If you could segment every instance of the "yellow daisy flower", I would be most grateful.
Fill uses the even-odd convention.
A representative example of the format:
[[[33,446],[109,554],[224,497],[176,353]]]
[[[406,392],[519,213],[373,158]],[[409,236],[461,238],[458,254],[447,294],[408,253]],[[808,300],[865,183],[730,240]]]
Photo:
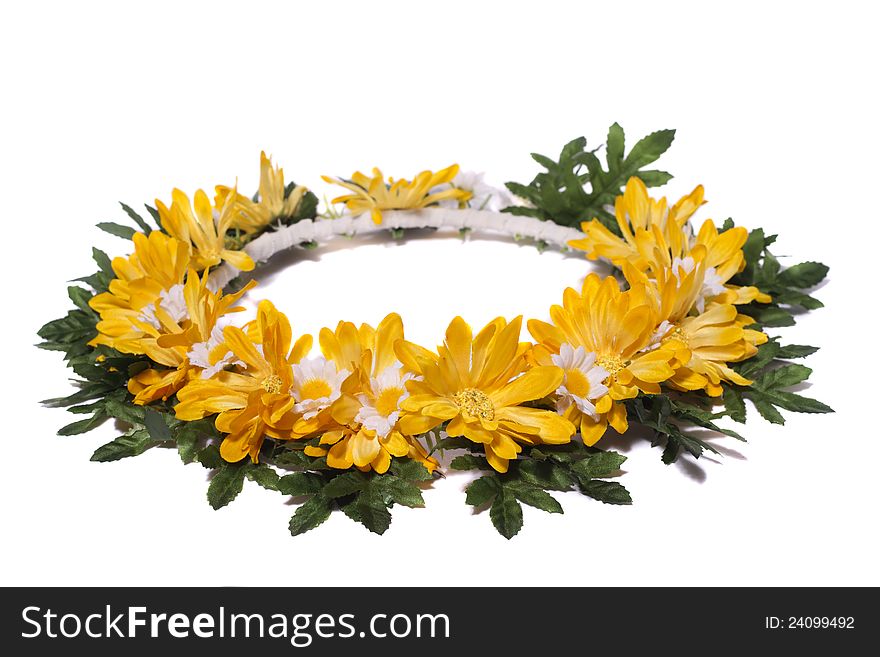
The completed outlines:
[[[259,194],[256,202],[238,193],[234,188],[218,185],[215,189],[215,207],[223,207],[229,198],[233,198],[239,211],[233,214],[231,227],[248,234],[259,231],[278,218],[294,216],[303,197],[308,190],[303,185],[297,185],[285,196],[285,186],[283,169],[273,166],[271,158],[261,151]]]
[[[349,212],[355,216],[369,211],[375,224],[381,224],[383,210],[424,208],[443,200],[452,199],[463,202],[471,198],[472,194],[465,190],[453,188],[432,192],[438,185],[452,182],[460,168],[456,164],[435,173],[427,170],[416,175],[412,182],[405,179],[397,179],[389,178],[387,184],[382,173],[378,168],[374,168],[370,177],[360,172],[354,173],[350,181],[326,176],[321,176],[326,182],[344,187],[352,193],[333,198],[332,203],[344,203]]]
[[[655,306],[641,294],[631,291],[622,291],[614,277],[599,278],[595,273],[586,278],[580,295],[572,288],[565,289],[562,306],[554,305],[550,310],[552,324],[536,320],[529,320],[528,329],[537,342],[531,355],[538,364],[558,363],[566,369],[556,395],[572,398],[563,411],[580,429],[584,442],[591,446],[601,438],[609,424],[620,434],[628,429],[626,410],[622,400],[635,397],[640,391],[649,394],[660,394],[660,384],[674,376],[675,351],[664,347],[649,350],[657,323]],[[589,373],[597,366],[606,374],[597,393],[597,379]]]
[[[192,247],[192,264],[199,271],[218,265],[223,261],[242,271],[251,271],[254,267],[254,262],[246,252],[227,248],[227,233],[241,214],[235,199],[235,194],[228,195],[223,205],[215,209],[204,191],[198,189],[191,204],[186,194],[177,188],[172,193],[172,204],[170,208],[157,198],[156,204],[160,217],[161,224],[167,233]]]
[[[432,472],[437,466],[436,461],[427,457],[420,444],[413,438],[402,433],[400,427],[401,405],[409,396],[405,383],[415,379],[415,373],[406,370],[395,355],[394,344],[404,337],[403,323],[399,315],[392,313],[382,320],[377,329],[363,323],[359,330],[351,322],[340,322],[335,330],[321,329],[319,340],[324,357],[341,367],[357,373],[342,384],[340,397],[332,405],[329,413],[334,425],[323,433],[319,448],[308,448],[307,452],[313,455],[327,454],[327,462],[331,467],[346,469],[353,465],[363,470],[372,469],[379,473],[386,473],[392,458],[409,456],[421,462]]]
[[[115,349],[117,341],[142,337],[144,333],[136,321],[144,308],[153,303],[176,286],[182,284],[190,263],[189,249],[187,245],[158,231],[154,231],[148,236],[137,232],[133,237],[134,253],[127,258],[119,257],[113,259],[112,266],[117,277],[109,284],[109,291],[94,296],[89,303],[90,307],[98,313],[101,319],[97,325],[98,335],[90,342],[90,346],[105,345]]]
[[[633,176],[627,183],[625,190],[615,201],[615,214],[622,237],[617,237],[596,219],[582,223],[585,238],[569,242],[569,246],[586,251],[589,259],[604,258],[621,268],[627,265],[656,279],[664,273],[678,275],[680,268],[689,273],[694,270],[698,259],[704,263],[701,281],[700,311],[707,300],[728,303],[769,302],[771,298],[754,287],[738,287],[726,283],[746,265],[742,249],[748,236],[744,227],[733,227],[720,234],[712,219],[707,219],[695,236],[690,223],[691,217],[704,202],[702,185],[697,187],[668,210],[665,197],[658,201],[650,197],[644,182]]]
[[[698,243],[691,252],[694,264],[690,271],[682,262],[657,271],[657,280],[651,279],[625,262],[623,272],[632,285],[632,294],[644,297],[645,303],[654,304],[659,325],[654,335],[651,348],[658,344],[676,352],[675,375],[666,383],[679,390],[704,390],[711,396],[722,395],[721,380],[747,386],[752,383],[731,369],[727,364],[751,357],[756,351],[756,345],[767,341],[767,336],[759,331],[744,329],[752,319],[738,313],[732,304],[711,303],[707,309],[704,304],[707,297],[718,299],[724,297],[706,293],[705,262],[708,251],[704,245]]]
[[[746,387],[752,383],[729,367],[728,363],[744,360],[756,354],[756,345],[767,341],[767,336],[762,332],[744,329],[742,324],[753,321],[738,314],[734,306],[729,304],[712,304],[705,312],[698,315],[685,317],[671,328],[661,343],[664,347],[676,349],[683,344],[690,356],[667,383],[678,390],[705,390],[710,396],[719,397],[722,393],[721,381],[727,381]]]
[[[255,285],[254,281],[235,294],[223,295],[221,291],[213,292],[207,288],[207,273],[200,279],[194,270],[189,270],[185,284],[179,284],[162,293],[155,302],[144,307],[133,323],[141,334],[115,340],[115,348],[124,353],[147,355],[154,363],[168,369],[148,368],[129,379],[128,390],[134,397],[134,404],[146,404],[160,398],[165,399],[176,392],[193,376],[218,371],[232,362],[231,355],[218,341],[219,328],[218,323],[223,316],[244,309],[234,305],[246,291]]]
[[[510,459],[516,459],[522,449],[520,443],[534,445],[542,443],[559,444],[569,442],[575,430],[574,424],[552,411],[524,406],[524,403],[541,399],[555,391],[563,380],[563,370],[554,366],[530,367],[524,355],[528,345],[519,343],[521,316],[509,323],[500,318],[490,323],[474,337],[470,326],[461,317],[456,317],[447,328],[445,342],[435,354],[407,341],[397,342],[396,353],[405,366],[423,377],[405,383],[410,396],[401,404],[404,413],[399,422],[403,434],[416,435],[428,431],[447,421],[446,433],[450,436],[463,436],[484,446],[488,462],[497,471],[506,473]]]
[[[248,456],[256,463],[265,435],[281,439],[289,439],[296,416],[293,409],[295,403],[290,391],[293,386],[293,366],[301,361],[311,348],[312,338],[308,335],[301,336],[291,347],[292,335],[291,326],[285,315],[277,310],[268,300],[260,301],[253,332],[228,325],[223,332],[225,344],[239,363],[240,372],[221,371],[209,379],[192,379],[178,393],[179,402],[175,407],[176,418],[187,421],[197,420],[216,413],[215,427],[226,435],[220,447],[221,456],[228,462],[236,462]],[[254,331],[258,337],[257,342],[249,337]]]

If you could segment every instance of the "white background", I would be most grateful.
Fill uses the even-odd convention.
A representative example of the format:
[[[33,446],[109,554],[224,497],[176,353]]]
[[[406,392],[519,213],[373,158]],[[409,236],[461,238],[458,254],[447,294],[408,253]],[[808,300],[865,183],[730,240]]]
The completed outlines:
[[[6,7],[0,28],[3,204],[2,435],[5,463],[0,481],[0,584],[226,585],[667,584],[880,584],[877,562],[877,276],[877,42],[869,3],[738,3],[721,10],[706,4],[546,2],[184,3],[20,3]],[[833,405],[836,415],[789,415],[785,427],[770,426],[751,411],[746,444],[719,440],[726,457],[664,466],[646,443],[607,439],[630,457],[623,480],[636,500],[631,508],[605,506],[574,494],[561,495],[566,515],[550,516],[526,507],[525,530],[509,543],[495,534],[486,513],[475,518],[463,500],[467,476],[454,473],[426,493],[427,509],[398,509],[385,537],[374,536],[337,513],[318,531],[293,539],[286,528],[293,506],[251,483],[232,505],[216,513],[205,503],[206,471],[197,465],[182,467],[174,451],[159,449],[113,464],[89,463],[90,453],[115,435],[112,425],[78,438],[54,436],[69,414],[39,407],[37,400],[69,392],[59,354],[34,349],[37,327],[67,310],[65,281],[91,272],[90,245],[121,255],[126,243],[92,228],[95,221],[124,220],[116,201],[134,205],[220,183],[256,188],[260,149],[271,152],[289,176],[329,195],[320,173],[345,175],[377,165],[397,177],[458,162],[466,169],[485,170],[494,182],[528,181],[537,169],[528,152],[556,154],[563,143],[583,133],[598,147],[613,120],[623,124],[630,141],[658,128],[677,127],[676,143],[659,164],[677,176],[662,192],[676,197],[703,182],[709,203],[700,214],[780,233],[777,253],[830,264],[830,282],[817,294],[828,306],[781,333],[786,341],[821,345],[809,394]],[[402,313],[410,338],[436,345],[449,318],[460,313],[477,326],[497,315],[539,317],[590,269],[585,260],[498,241],[461,242],[455,238],[313,252],[254,294],[270,296],[303,332],[344,319],[375,322],[392,309]]]

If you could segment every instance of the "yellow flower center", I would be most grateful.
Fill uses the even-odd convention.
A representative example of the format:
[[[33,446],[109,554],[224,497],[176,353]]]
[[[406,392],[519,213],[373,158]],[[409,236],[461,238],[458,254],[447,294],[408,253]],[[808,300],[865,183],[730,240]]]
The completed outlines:
[[[397,386],[383,389],[376,399],[375,408],[379,414],[386,417],[398,410],[398,401],[404,392],[401,388]]]
[[[671,340],[676,340],[681,342],[685,345],[689,345],[689,339],[687,335],[680,327],[676,327],[669,335],[664,342]]]
[[[261,382],[261,386],[267,393],[274,394],[280,394],[283,383],[282,378],[274,374],[267,377]]]
[[[309,399],[313,400],[331,396],[332,390],[330,384],[322,379],[312,379],[303,383],[300,388],[300,395],[301,399]]]
[[[488,396],[482,391],[472,388],[467,388],[453,395],[454,400],[458,407],[463,411],[471,416],[486,420],[493,420],[495,416],[494,406]]]
[[[582,371],[577,368],[565,370],[565,386],[570,393],[582,398],[586,398],[590,391],[590,382]]]
[[[622,358],[616,355],[604,355],[598,357],[596,363],[608,372],[610,376],[614,376],[624,369],[626,365]]]

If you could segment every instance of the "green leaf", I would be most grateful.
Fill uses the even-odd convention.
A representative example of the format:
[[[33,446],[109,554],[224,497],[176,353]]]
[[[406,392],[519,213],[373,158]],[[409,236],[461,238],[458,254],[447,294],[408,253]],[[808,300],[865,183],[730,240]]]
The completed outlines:
[[[355,500],[354,505],[358,520],[370,531],[380,535],[384,533],[390,525],[391,521],[391,515],[383,499],[377,492],[370,490],[364,490]]]
[[[405,506],[415,508],[424,506],[424,501],[421,489],[412,483],[404,480],[392,475],[393,476],[379,476],[375,479],[382,482],[381,490],[387,493],[395,503]]]
[[[58,435],[65,436],[77,435],[88,432],[100,425],[108,419],[107,415],[100,414],[96,414],[89,418],[73,422],[65,426],[58,430]]]
[[[810,288],[819,284],[828,275],[829,267],[821,263],[815,262],[805,262],[789,267],[781,272],[778,277],[780,283],[787,286],[802,289]]]
[[[277,489],[284,495],[296,496],[313,495],[319,492],[324,485],[324,480],[318,475],[311,473],[291,473],[280,478],[277,485]]]
[[[262,487],[271,490],[278,490],[279,476],[275,470],[267,465],[263,464],[250,467],[246,472],[247,478],[255,482]]]
[[[466,504],[477,507],[488,503],[494,499],[501,489],[501,482],[495,474],[484,476],[471,482],[466,489]]]
[[[456,456],[451,462],[449,468],[455,470],[460,470],[464,471],[469,470],[490,470],[491,467],[485,458],[469,454]]]
[[[416,461],[409,459],[403,459],[395,458],[390,467],[390,471],[402,479],[410,481],[426,481],[430,480],[434,477],[429,470],[422,464]]]
[[[163,414],[150,407],[144,406],[144,423],[146,428],[153,440],[161,442],[172,440],[172,436]]]
[[[235,499],[242,489],[245,475],[249,467],[247,461],[236,464],[227,464],[219,469],[214,477],[210,481],[207,493],[207,499],[212,508],[216,510],[225,506]]]
[[[790,364],[778,368],[769,370],[760,377],[756,379],[754,385],[760,388],[767,389],[775,389],[793,386],[807,379],[813,371],[810,368],[799,364]]]
[[[290,533],[294,536],[300,535],[319,526],[329,518],[331,513],[331,501],[321,495],[314,495],[298,508],[292,517],[289,526]]]
[[[185,432],[181,431],[177,436],[176,443],[179,456],[184,464],[191,463],[196,457],[198,450],[198,434],[194,432]]]
[[[457,449],[470,449],[474,447],[474,443],[466,438],[462,437],[448,437],[437,441],[433,451],[432,452]]]
[[[124,458],[140,455],[155,443],[146,430],[138,429],[125,434],[106,444],[98,448],[93,454],[90,460],[97,462],[106,462],[115,461]]]
[[[512,491],[515,497],[521,502],[549,513],[563,513],[563,509],[557,500],[545,491],[522,481],[513,480],[505,484],[505,489]]]
[[[615,452],[597,452],[584,459],[577,462],[571,466],[571,470],[580,477],[590,478],[607,476],[620,470],[620,467],[628,458]]]
[[[70,299],[78,308],[86,313],[92,314],[94,312],[88,304],[92,297],[92,293],[80,287],[74,286],[70,286],[68,289],[68,294]]]
[[[635,170],[639,169],[657,160],[671,145],[674,139],[675,131],[667,129],[654,132],[643,138],[633,147],[626,159],[626,164],[628,169]]]
[[[620,484],[616,482],[611,482],[594,479],[586,482],[582,482],[580,487],[582,492],[586,495],[607,504],[626,505],[632,504],[632,500],[629,492]]]
[[[546,461],[523,460],[518,462],[518,473],[523,480],[543,489],[558,490],[562,491],[569,490],[575,483],[574,479],[562,466]]]
[[[779,412],[769,401],[759,398],[758,399],[752,398],[752,400],[759,414],[766,420],[772,423],[781,425],[785,423],[784,417]]]
[[[624,155],[625,141],[624,131],[619,124],[615,122],[609,129],[606,141],[606,160],[609,172],[615,172],[623,160]]]
[[[490,518],[497,531],[508,540],[518,533],[522,527],[523,521],[522,508],[513,493],[504,488],[502,488],[490,508]]]
[[[335,476],[331,481],[324,486],[323,491],[323,495],[330,499],[347,496],[362,490],[367,485],[367,479],[365,475],[358,471],[353,471]]]
[[[124,203],[119,202],[122,208],[141,230],[144,234],[148,235],[152,232],[151,228],[141,216],[130,207]]]
[[[102,222],[97,224],[97,227],[106,232],[112,235],[129,240],[131,240],[136,232],[133,228],[112,222]]]
[[[777,306],[767,306],[765,307],[758,306],[749,308],[748,313],[759,325],[767,327],[783,327],[792,326],[796,323],[793,315],[788,311]]]
[[[99,267],[101,271],[111,277],[115,277],[115,274],[112,268],[112,263],[108,255],[103,251],[94,247],[92,249],[92,258]]]
[[[732,385],[724,385],[723,388],[722,398],[727,414],[735,421],[739,423],[745,423],[746,419],[746,407],[741,392]]]
[[[223,467],[226,463],[219,451],[219,448],[215,445],[209,445],[199,451],[197,455],[197,459],[202,466],[211,469],[217,469]]]

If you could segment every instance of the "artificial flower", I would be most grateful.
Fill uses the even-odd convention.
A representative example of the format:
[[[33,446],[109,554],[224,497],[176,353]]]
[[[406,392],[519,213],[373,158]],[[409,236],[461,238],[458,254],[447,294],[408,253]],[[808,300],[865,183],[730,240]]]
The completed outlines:
[[[571,247],[584,250],[589,259],[604,258],[621,268],[627,267],[654,279],[690,273],[699,269],[696,281],[700,293],[693,300],[700,312],[709,300],[727,303],[769,302],[771,298],[753,286],[743,287],[727,284],[730,279],[744,267],[745,261],[742,249],[749,234],[743,227],[732,227],[720,233],[711,218],[706,220],[695,235],[689,219],[704,202],[703,187],[699,186],[668,209],[666,199],[655,200],[649,196],[645,185],[638,177],[631,177],[623,193],[615,199],[615,215],[622,238],[614,234],[596,219],[582,223],[584,238],[568,242]],[[698,261],[704,264],[697,268]]]
[[[355,372],[340,387],[340,393],[330,408],[329,427],[322,435],[319,448],[308,448],[311,455],[327,455],[327,463],[332,467],[344,469],[354,466],[364,470],[372,469],[379,473],[386,472],[393,457],[411,456],[433,471],[438,463],[428,457],[415,439],[402,433],[399,424],[402,411],[401,405],[409,395],[405,384],[416,378],[414,373],[405,369],[394,353],[394,344],[405,337],[400,315],[392,313],[382,320],[376,329],[366,324],[357,327],[349,322],[340,322],[334,331],[324,327],[319,334],[321,350],[327,360],[344,372]],[[305,423],[301,421],[294,429],[302,428]]]
[[[204,191],[196,190],[192,205],[186,194],[178,189],[173,189],[170,209],[159,198],[156,201],[161,223],[166,232],[192,248],[192,265],[199,271],[215,266],[224,261],[242,271],[251,271],[254,267],[254,263],[250,256],[243,251],[227,248],[227,234],[241,213],[233,192],[226,197],[221,207],[214,208]]]
[[[674,376],[675,351],[662,346],[648,351],[657,323],[656,309],[644,296],[631,290],[622,291],[613,276],[603,279],[593,273],[585,279],[580,295],[572,288],[565,289],[562,306],[555,305],[549,310],[553,324],[531,319],[527,327],[537,343],[532,351],[532,358],[539,364],[563,363],[566,367],[564,378],[557,387],[557,395],[577,397],[574,402],[565,406],[565,415],[579,427],[585,444],[593,445],[601,438],[609,424],[619,433],[624,433],[628,427],[626,409],[623,400],[635,397],[639,393],[660,394],[660,384]],[[573,351],[582,347],[584,356],[574,366]],[[599,377],[591,372],[595,366],[607,375],[594,386]]]
[[[525,357],[526,345],[519,343],[521,317],[508,323],[499,317],[473,336],[471,327],[459,316],[448,326],[444,343],[435,354],[404,340],[397,342],[396,353],[405,366],[423,378],[405,383],[410,395],[400,406],[405,412],[398,424],[406,435],[422,434],[447,421],[446,432],[449,436],[461,436],[483,445],[488,462],[497,471],[506,473],[510,459],[516,459],[522,448],[520,443],[534,445],[542,443],[559,444],[569,442],[576,427],[555,412],[523,405],[543,398],[556,390],[562,382],[564,372],[556,366],[530,367]]]
[[[290,392],[293,385],[293,365],[300,362],[310,349],[312,342],[311,336],[305,334],[291,346],[292,332],[289,320],[268,301],[264,300],[258,305],[258,316],[249,331],[230,325],[224,329],[224,342],[236,359],[243,363],[238,372],[222,371],[210,379],[192,378],[178,393],[179,403],[174,407],[177,419],[192,421],[217,413],[215,427],[225,435],[220,447],[221,456],[228,462],[237,462],[247,456],[257,463],[264,436],[280,439],[289,439],[296,416],[293,410],[295,402]],[[255,334],[258,340],[249,337]]]
[[[162,368],[150,367],[129,378],[128,389],[134,396],[134,404],[146,404],[160,398],[165,399],[178,390],[191,378],[201,373],[203,366],[218,370],[230,362],[228,350],[221,345],[208,347],[220,321],[225,315],[243,310],[235,305],[243,294],[256,283],[249,284],[236,293],[225,295],[220,291],[210,291],[207,286],[207,273],[200,278],[194,270],[189,270],[185,284],[178,284],[162,294],[154,303],[143,308],[141,315],[133,322],[141,331],[140,336],[116,339],[115,348],[124,353],[145,355]],[[199,357],[204,349],[205,359]]]
[[[231,227],[248,234],[260,231],[276,219],[295,216],[303,197],[308,190],[303,185],[296,185],[288,191],[285,182],[283,169],[273,165],[270,157],[261,151],[259,192],[256,202],[236,192],[234,188],[219,185],[215,189],[215,205],[222,208],[229,198],[233,198],[238,207],[238,212],[234,212]]]
[[[187,245],[159,231],[152,231],[149,236],[136,232],[133,237],[134,253],[127,258],[120,257],[114,258],[111,264],[117,278],[110,282],[109,291],[94,296],[88,303],[101,317],[97,325],[98,335],[90,342],[90,346],[104,345],[115,348],[117,341],[135,339],[143,336],[144,332],[138,321],[151,312],[152,305],[159,299],[163,299],[167,306],[171,297],[178,297],[190,262],[189,249]]]
[[[471,197],[471,193],[460,189],[448,188],[432,193],[433,189],[454,179],[459,170],[458,165],[453,165],[435,173],[427,170],[416,175],[412,182],[405,179],[388,179],[387,184],[382,173],[378,168],[374,168],[372,178],[358,171],[353,174],[351,180],[322,176],[326,182],[344,187],[352,193],[333,198],[332,203],[343,203],[352,215],[359,215],[368,211],[376,224],[382,223],[382,210],[413,209],[423,208],[450,199],[462,202],[466,201]]]

